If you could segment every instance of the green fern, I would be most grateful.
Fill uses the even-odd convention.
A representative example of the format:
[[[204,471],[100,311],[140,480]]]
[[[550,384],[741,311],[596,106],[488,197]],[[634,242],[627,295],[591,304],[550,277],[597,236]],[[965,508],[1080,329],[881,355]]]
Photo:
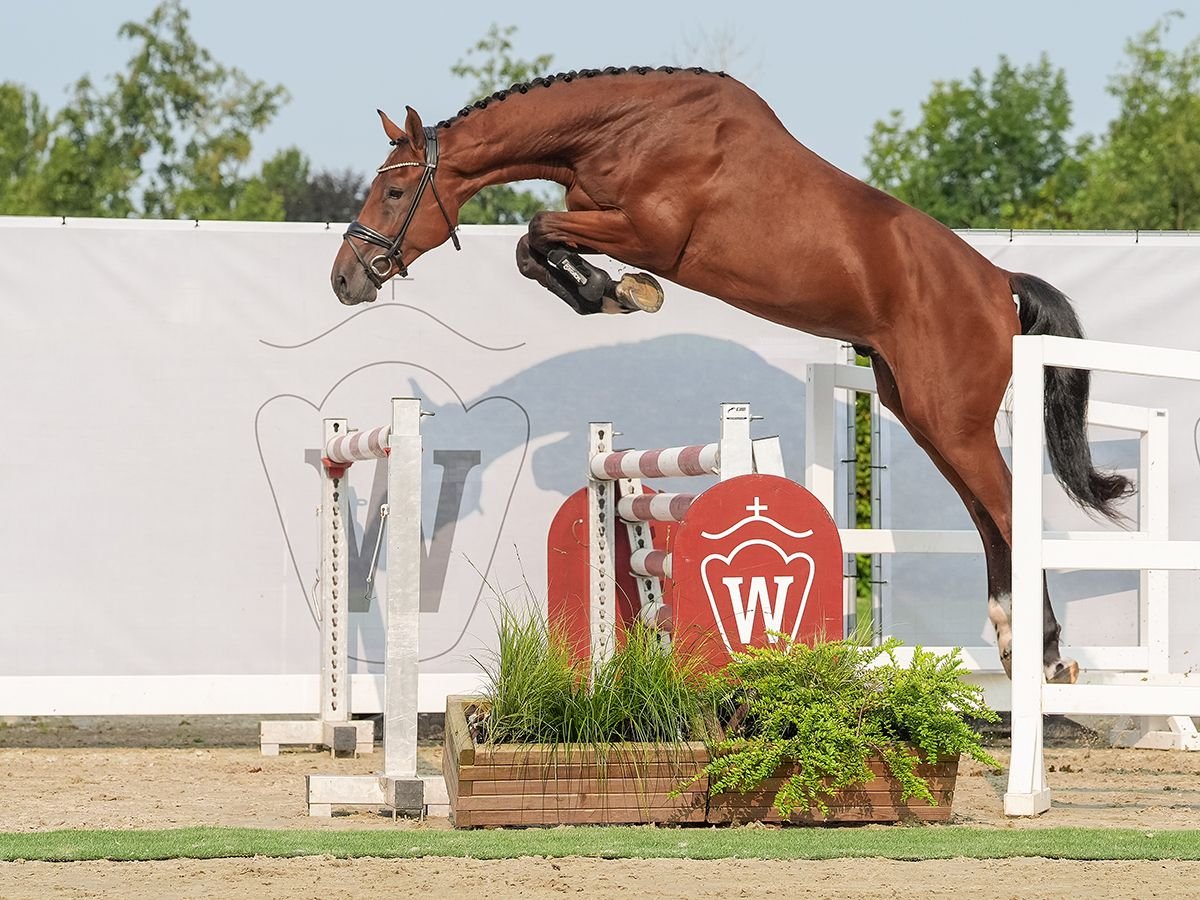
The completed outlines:
[[[991,766],[999,765],[985,750],[967,718],[995,721],[997,717],[983,702],[981,687],[965,684],[958,650],[941,656],[916,647],[910,666],[899,665],[895,657],[896,639],[876,647],[851,640],[806,646],[782,641],[773,648],[753,648],[736,656],[713,688],[712,703],[723,712],[731,726],[723,739],[713,747],[713,758],[706,768],[712,792],[753,790],[785,764],[795,770],[776,794],[776,808],[785,817],[797,809],[815,807],[827,813],[826,795],[872,779],[868,759],[877,753],[902,788],[902,798],[917,797],[936,803],[928,786],[915,769],[919,761],[931,761],[965,753]]]

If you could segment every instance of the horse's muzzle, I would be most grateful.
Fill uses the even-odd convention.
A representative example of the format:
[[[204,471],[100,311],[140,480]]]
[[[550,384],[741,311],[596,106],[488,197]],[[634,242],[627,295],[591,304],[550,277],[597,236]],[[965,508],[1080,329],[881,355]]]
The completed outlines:
[[[331,277],[331,284],[335,295],[342,304],[350,306],[372,302],[376,299],[378,292],[375,286],[359,273],[354,273],[348,279],[344,274],[334,273]]]

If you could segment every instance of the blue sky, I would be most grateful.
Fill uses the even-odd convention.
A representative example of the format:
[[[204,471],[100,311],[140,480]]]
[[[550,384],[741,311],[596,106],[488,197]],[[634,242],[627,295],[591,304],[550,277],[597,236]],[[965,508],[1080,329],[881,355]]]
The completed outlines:
[[[449,68],[492,22],[517,25],[516,50],[522,56],[553,52],[556,70],[614,65],[713,64],[688,52],[705,45],[705,35],[731,34],[743,55],[728,68],[762,94],[796,138],[842,168],[859,175],[871,124],[897,107],[912,117],[934,81],[966,77],[976,65],[990,74],[1002,52],[1019,64],[1034,62],[1044,50],[1067,74],[1077,131],[1101,131],[1116,109],[1104,86],[1122,62],[1124,42],[1173,8],[1188,15],[1173,28],[1170,44],[1177,47],[1200,32],[1200,0],[1097,0],[1090,2],[1011,0],[1003,4],[917,0],[905,2],[713,2],[661,3],[612,0],[602,4],[524,3],[502,4],[463,0],[424,3],[367,1],[331,3],[308,0],[190,0],[193,34],[218,59],[262,80],[287,86],[292,99],[257,144],[258,159],[288,144],[300,146],[319,167],[373,169],[387,150],[373,110],[378,106],[399,115],[407,103],[430,122],[449,116],[465,103],[470,85],[450,75]],[[43,0],[39,3],[0,0],[0,81],[19,81],[36,91],[51,109],[61,105],[66,87],[84,72],[98,78],[117,70],[130,55],[130,45],[115,38],[120,22],[145,19],[155,0]]]

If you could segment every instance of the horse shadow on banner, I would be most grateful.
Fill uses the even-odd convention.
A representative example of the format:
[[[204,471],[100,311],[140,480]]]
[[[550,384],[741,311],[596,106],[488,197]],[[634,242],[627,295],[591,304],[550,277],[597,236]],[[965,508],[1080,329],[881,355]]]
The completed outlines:
[[[712,442],[719,438],[719,403],[746,401],[764,420],[753,427],[754,436],[780,435],[786,473],[798,481],[803,477],[805,382],[738,343],[699,335],[683,335],[574,351],[547,359],[479,392],[475,398],[441,405],[430,402],[419,378],[410,387],[424,399],[423,408],[435,414],[426,427],[427,460],[456,459],[462,464],[440,467],[440,498],[454,498],[455,511],[446,502],[438,509],[425,560],[431,571],[446,571],[455,520],[468,523],[486,513],[498,526],[487,530],[496,540],[474,566],[485,579],[493,574],[493,563],[502,552],[500,528],[516,536],[515,546],[543,541],[557,503],[585,485],[589,421],[612,421],[617,432],[616,446],[650,448]],[[486,419],[461,412],[512,403],[527,416],[528,430],[485,427]],[[507,508],[483,498],[490,485],[510,479],[508,466],[515,455],[524,458],[519,478],[526,486]],[[423,611],[431,611],[435,593],[444,604],[455,578],[452,565],[448,581],[436,583],[422,579]],[[461,617],[462,630],[453,646],[464,638],[486,595],[481,590]],[[698,479],[661,479],[653,485],[664,490],[698,490]],[[456,477],[466,479],[461,488],[447,483]],[[505,589],[494,583],[487,590],[499,594]]]
[[[802,481],[806,382],[738,343],[700,335],[680,335],[580,350],[550,358],[486,389],[475,402],[486,398],[509,397],[529,414],[530,473],[537,488],[566,496],[584,485],[589,421],[611,421],[619,435],[614,444],[619,447],[654,448],[713,442],[719,437],[719,403],[748,402],[754,415],[763,419],[753,427],[754,436],[780,435],[787,474]],[[478,433],[464,439],[483,443],[483,468],[515,448]]]
[[[262,403],[255,424],[259,455],[298,584],[311,613],[317,604],[310,577],[318,562],[311,536],[311,477],[320,467],[321,449],[304,435],[318,435],[321,415],[348,416],[352,427],[380,425],[381,397],[407,395],[422,398],[422,408],[435,416],[423,420],[424,466],[421,609],[440,623],[454,622],[453,634],[434,634],[422,661],[444,657],[459,648],[491,587],[488,582],[507,532],[524,542],[543,540],[559,495],[566,497],[585,483],[588,421],[611,420],[624,435],[617,446],[661,447],[715,441],[719,432],[719,402],[747,402],[765,421],[754,426],[755,435],[780,434],[787,473],[801,479],[803,461],[805,382],[738,343],[699,335],[684,335],[573,351],[541,361],[509,378],[467,395],[460,390],[463,363],[427,365],[399,358],[362,362],[340,375],[318,396],[279,394]],[[386,462],[356,464],[344,484],[352,515],[346,550],[350,611],[365,615],[362,661],[378,662],[381,634],[374,573],[386,581],[386,548],[382,540],[381,506],[386,500]],[[306,441],[302,462],[294,452],[298,441]]]

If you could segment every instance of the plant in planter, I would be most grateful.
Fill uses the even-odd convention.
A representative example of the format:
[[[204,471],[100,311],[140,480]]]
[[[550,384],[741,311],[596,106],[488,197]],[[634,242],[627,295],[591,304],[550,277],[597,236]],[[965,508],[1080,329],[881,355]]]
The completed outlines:
[[[962,682],[963,669],[957,651],[940,656],[916,647],[910,664],[901,665],[894,654],[900,643],[893,639],[876,648],[851,640],[806,646],[781,640],[776,646],[739,653],[711,688],[725,735],[710,748],[711,756],[703,771],[709,785],[709,820],[756,819],[827,821],[896,820],[907,812],[926,819],[947,819],[958,757],[964,752],[991,766],[999,765],[985,751],[967,719],[995,721],[997,717],[983,702],[981,688]],[[937,814],[921,814],[909,800],[945,805]]]
[[[641,625],[629,629],[609,660],[595,666],[571,662],[567,638],[538,617],[522,617],[505,610],[500,617],[498,654],[484,666],[488,685],[481,696],[448,700],[444,770],[457,826],[635,822],[822,821],[896,821],[903,818],[948,819],[960,753],[995,766],[967,719],[996,720],[977,687],[964,683],[958,652],[940,656],[917,648],[909,665],[896,661],[897,640],[876,648],[851,640],[807,646],[787,642],[737,655],[725,671],[706,677],[678,653],[662,646],[658,632]]]
[[[566,633],[534,616],[520,616],[507,609],[501,613],[498,630],[499,648],[491,665],[484,664],[486,717],[480,721],[481,733],[491,743],[530,743],[603,747],[623,742],[674,743],[687,739],[689,723],[698,720],[705,698],[699,689],[701,681],[693,664],[661,646],[659,632],[639,623],[628,629],[608,660],[596,666],[572,662]]]
[[[572,663],[566,636],[537,617],[522,617],[503,609],[498,622],[499,650],[484,666],[487,687],[478,698],[451,698],[448,704],[444,768],[456,825],[487,825],[705,821],[706,784],[678,788],[709,761],[705,745],[691,738],[706,698],[694,668],[661,645],[658,632],[639,624],[629,629],[609,660],[595,666]]]

